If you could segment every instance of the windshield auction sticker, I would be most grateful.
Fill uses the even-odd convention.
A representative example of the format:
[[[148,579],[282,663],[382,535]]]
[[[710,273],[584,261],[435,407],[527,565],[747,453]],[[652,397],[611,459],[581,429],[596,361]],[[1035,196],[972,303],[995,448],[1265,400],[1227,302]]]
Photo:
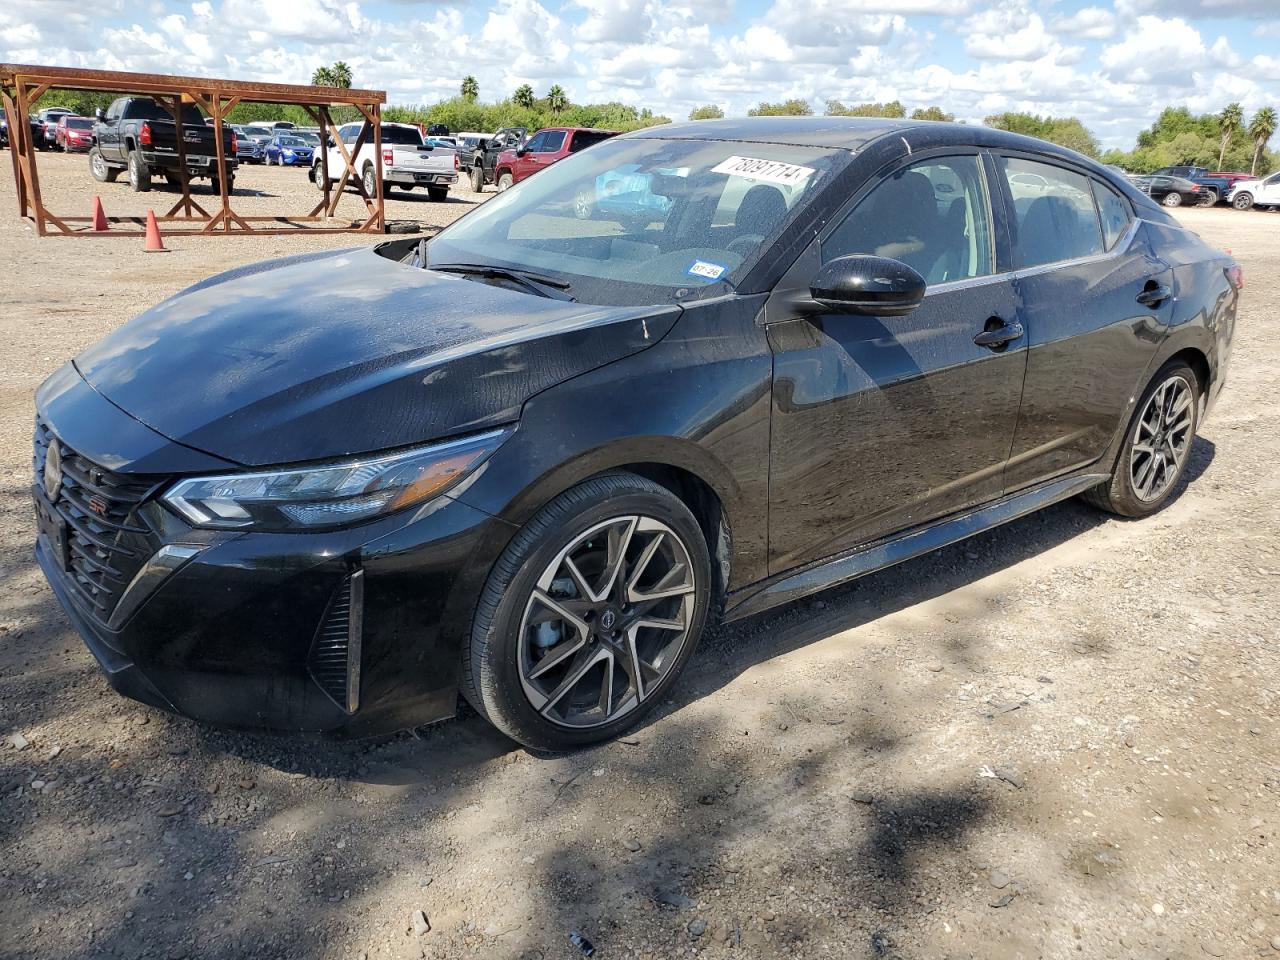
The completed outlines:
[[[711,172],[789,186],[802,183],[816,171],[812,168],[778,161],[738,156],[731,156],[712,168]]]
[[[689,275],[710,282],[715,282],[726,272],[727,267],[723,265],[701,260],[694,260],[685,272]]]

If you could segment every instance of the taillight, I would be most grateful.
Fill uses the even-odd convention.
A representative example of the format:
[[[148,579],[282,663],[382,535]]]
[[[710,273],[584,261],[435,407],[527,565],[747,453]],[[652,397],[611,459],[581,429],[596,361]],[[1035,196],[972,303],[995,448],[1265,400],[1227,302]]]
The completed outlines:
[[[145,146],[152,146],[152,140],[151,129],[148,123],[143,123],[139,131],[139,144]]]
[[[460,162],[458,153],[455,151],[453,155],[453,163],[455,171],[460,170]]]
[[[1233,264],[1232,266],[1226,269],[1225,273],[1229,281],[1237,291],[1243,289],[1244,285],[1243,275],[1241,267],[1237,264]]]
[[[383,148],[382,155],[384,166],[391,166],[393,163],[394,150],[390,148]]]
[[[236,132],[232,129],[231,136],[230,147],[232,155],[236,153],[238,148],[237,141],[237,136]]]

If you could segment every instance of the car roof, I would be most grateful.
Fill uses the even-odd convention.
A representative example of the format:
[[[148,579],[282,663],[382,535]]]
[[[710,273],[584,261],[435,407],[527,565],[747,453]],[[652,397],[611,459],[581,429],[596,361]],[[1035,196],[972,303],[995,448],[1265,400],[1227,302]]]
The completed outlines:
[[[618,131],[600,128],[579,127],[569,126],[540,127],[535,133],[548,132],[582,132],[608,134],[618,135]]]

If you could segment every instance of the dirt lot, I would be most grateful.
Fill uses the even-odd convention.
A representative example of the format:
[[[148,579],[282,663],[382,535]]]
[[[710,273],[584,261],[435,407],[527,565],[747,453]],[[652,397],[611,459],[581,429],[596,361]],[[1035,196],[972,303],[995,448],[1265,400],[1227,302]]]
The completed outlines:
[[[517,750],[473,716],[377,744],[316,744],[214,731],[115,696],[52,599],[30,556],[33,534],[28,495],[32,394],[47,373],[146,306],[217,269],[351,238],[172,240],[173,254],[147,257],[137,241],[35,241],[12,217],[11,166],[0,162],[0,269],[3,273],[0,449],[0,955],[16,957],[571,958],[570,930],[583,931],[602,957],[1194,958],[1280,956],[1280,745],[1280,569],[1277,398],[1280,393],[1280,215],[1188,210],[1184,220],[1241,259],[1248,284],[1227,391],[1195,447],[1191,483],[1161,515],[1143,522],[1118,522],[1073,502],[799,605],[719,631],[705,643],[671,701],[634,737],[573,756],[540,757]],[[79,158],[40,158],[53,209],[87,208],[94,189]],[[314,194],[302,171],[248,169],[237,185],[306,202]],[[476,199],[464,190],[449,204],[394,200],[389,215],[444,223]],[[123,185],[99,185],[110,213],[146,208]],[[412,911],[424,910],[431,931],[414,933]]]

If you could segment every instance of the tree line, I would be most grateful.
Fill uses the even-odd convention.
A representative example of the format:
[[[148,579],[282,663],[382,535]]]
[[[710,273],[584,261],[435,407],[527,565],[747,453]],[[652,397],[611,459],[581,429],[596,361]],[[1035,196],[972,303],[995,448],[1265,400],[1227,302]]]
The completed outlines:
[[[1265,175],[1280,167],[1280,154],[1268,148],[1277,127],[1277,111],[1267,105],[1246,118],[1240,103],[1230,103],[1219,112],[1196,115],[1185,107],[1165,107],[1153,125],[1138,134],[1134,150],[1101,150],[1095,135],[1077,118],[1010,112],[985,117],[984,124],[1056,143],[1131,172],[1146,173],[1165,166],[1188,164]],[[597,127],[627,131],[671,122],[669,117],[616,101],[594,104],[574,104],[562,86],[554,83],[540,97],[529,83],[519,85],[510,95],[493,102],[482,102],[476,77],[463,77],[457,95],[430,105],[389,105],[381,112],[385,121],[444,125],[453,131],[491,132],[502,127],[521,126],[531,129],[559,125]],[[882,117],[952,122],[954,116],[936,104],[909,109],[898,100],[847,105],[838,99],[828,99],[822,112],[827,116]],[[301,107],[241,103],[229,114],[229,122],[244,123],[286,120],[305,127],[315,123]],[[52,90],[39,99],[40,107],[66,106],[88,116],[121,94]],[[762,101],[747,111],[748,116],[811,116],[815,111],[806,99],[793,98],[777,102]],[[345,62],[317,67],[311,78],[314,85],[352,87],[352,70]],[[706,103],[691,110],[689,120],[720,119],[726,115],[720,106]],[[335,107],[330,111],[336,123],[352,122],[361,116],[353,107]]]

